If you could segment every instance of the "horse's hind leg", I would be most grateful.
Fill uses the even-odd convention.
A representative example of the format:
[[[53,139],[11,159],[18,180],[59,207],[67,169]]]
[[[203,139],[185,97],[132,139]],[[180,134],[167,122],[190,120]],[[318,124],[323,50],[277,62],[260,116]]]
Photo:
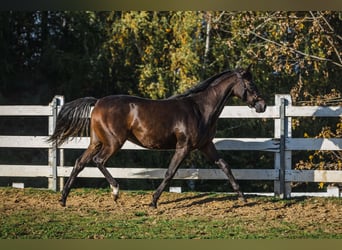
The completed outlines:
[[[76,160],[75,165],[68,179],[63,188],[61,199],[59,201],[62,206],[65,206],[66,204],[67,197],[74,182],[77,176],[91,160],[94,155],[98,152],[99,148],[99,144],[91,144],[83,154]]]
[[[106,179],[109,183],[113,191],[113,196],[115,202],[118,199],[119,195],[119,186],[118,182],[114,179],[110,173],[106,168],[104,165],[111,155],[115,154],[121,147],[122,146],[118,143],[112,143],[112,145],[107,145],[103,144],[101,150],[93,157],[93,161],[105,177]]]

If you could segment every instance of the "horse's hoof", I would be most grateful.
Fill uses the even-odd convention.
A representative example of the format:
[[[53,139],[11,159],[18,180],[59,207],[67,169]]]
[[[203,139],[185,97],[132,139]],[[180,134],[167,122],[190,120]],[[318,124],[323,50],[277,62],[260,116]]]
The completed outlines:
[[[113,195],[113,199],[115,203],[116,203],[119,197],[119,195]]]
[[[62,207],[65,207],[66,206],[66,202],[61,199],[60,198],[59,203]]]
[[[149,207],[156,209],[157,208],[157,204],[153,202],[152,201],[149,205]]]
[[[239,196],[238,199],[243,202],[246,203],[247,203],[247,200],[245,196]]]

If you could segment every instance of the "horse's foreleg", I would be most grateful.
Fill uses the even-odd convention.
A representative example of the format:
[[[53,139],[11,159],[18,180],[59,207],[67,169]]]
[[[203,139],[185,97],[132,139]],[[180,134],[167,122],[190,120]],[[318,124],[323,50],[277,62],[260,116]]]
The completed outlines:
[[[236,181],[236,180],[231,171],[231,169],[227,163],[222,159],[220,158],[219,160],[215,161],[215,164],[219,166],[226,175],[227,176],[230,183],[234,191],[238,194],[239,198],[243,200],[244,201],[246,201],[246,199],[244,196],[243,192],[240,191],[240,189],[239,185]]]
[[[240,191],[240,187],[232,173],[230,166],[221,158],[219,156],[214,144],[211,142],[204,147],[200,149],[208,159],[209,160],[217,165],[225,174],[227,176],[230,183],[233,189],[238,195],[242,200],[246,201],[244,194]]]
[[[186,148],[180,148],[182,149],[177,149],[169,165],[168,169],[162,182],[156,190],[154,194],[153,195],[152,201],[149,206],[156,208],[157,206],[157,202],[164,189],[169,183],[172,179],[177,171],[178,168],[181,163],[189,152],[190,151]]]

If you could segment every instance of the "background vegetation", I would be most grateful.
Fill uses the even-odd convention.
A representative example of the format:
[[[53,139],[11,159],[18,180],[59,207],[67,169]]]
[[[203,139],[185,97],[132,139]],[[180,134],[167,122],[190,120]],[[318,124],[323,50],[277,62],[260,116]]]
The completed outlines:
[[[250,62],[254,64],[253,74],[256,83],[270,105],[274,104],[274,94],[291,93],[294,105],[341,105],[342,52],[342,13],[334,11],[286,12],[281,11],[269,12],[244,12],[210,11],[160,12],[132,11],[123,12],[63,11],[46,11],[24,12],[9,11],[0,13],[0,104],[48,104],[55,94],[64,95],[67,101],[80,97],[89,96],[100,97],[112,94],[130,94],[156,99],[163,98],[182,92],[206,78],[227,68],[246,67]],[[219,121],[218,136],[233,137],[272,137],[273,123],[268,120],[231,120]],[[342,119],[294,119],[293,124],[294,136],[303,137],[342,137]],[[294,157],[294,165],[301,169],[342,169],[342,152],[298,152]],[[133,164],[158,167],[165,166],[170,153],[137,154],[136,152],[126,152],[113,159],[112,165],[129,166]],[[226,153],[225,157],[235,167],[252,168],[264,168],[273,164],[273,155],[262,152],[249,153],[237,152],[233,154]],[[0,134],[24,133],[40,130],[42,126],[40,122],[23,119],[14,119],[0,118]],[[26,153],[11,153],[2,149],[0,153],[0,161],[27,159]],[[195,153],[184,164],[188,166],[205,166],[207,163]],[[42,153],[34,151],[34,160],[41,161]],[[79,152],[71,152],[70,166]],[[232,99],[229,104],[240,104],[238,100]],[[269,188],[262,183],[261,187]]]

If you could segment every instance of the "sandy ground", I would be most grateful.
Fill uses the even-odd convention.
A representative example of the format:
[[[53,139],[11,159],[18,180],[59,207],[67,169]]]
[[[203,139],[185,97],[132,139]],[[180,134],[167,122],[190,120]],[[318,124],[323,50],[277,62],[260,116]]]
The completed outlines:
[[[164,192],[161,197],[157,209],[150,208],[148,205],[150,203],[152,192],[121,192],[119,200],[115,204],[108,191],[98,190],[94,189],[85,191],[81,189],[72,190],[67,201],[67,207],[61,207],[58,202],[60,194],[49,191],[40,191],[29,189],[0,188],[0,215],[3,213],[8,214],[14,211],[34,209],[51,210],[68,210],[82,214],[84,212],[91,210],[110,212],[127,218],[132,217],[138,213],[143,213],[149,216],[156,216],[171,219],[195,217],[199,217],[202,219],[220,219],[230,217],[237,217],[252,221],[260,220],[269,223],[276,220],[299,223],[305,228],[324,223],[329,230],[329,224],[334,225],[333,231],[338,231],[342,233],[342,198],[331,199],[323,198],[298,198],[284,201],[273,198],[259,197],[248,197],[247,203],[237,200],[235,196],[223,194],[193,193],[183,193],[181,194]],[[337,228],[336,229],[336,225],[341,225]]]

